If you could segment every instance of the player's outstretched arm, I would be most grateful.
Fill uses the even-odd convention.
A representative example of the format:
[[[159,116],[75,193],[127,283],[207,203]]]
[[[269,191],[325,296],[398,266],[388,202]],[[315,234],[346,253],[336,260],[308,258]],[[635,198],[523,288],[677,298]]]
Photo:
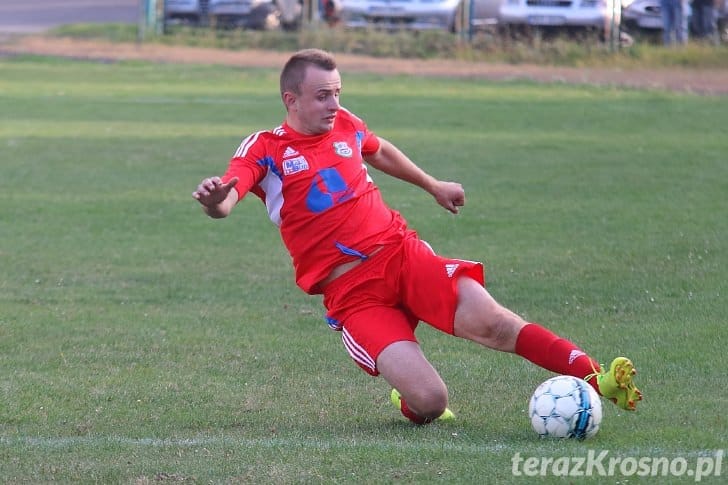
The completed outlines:
[[[413,184],[429,192],[442,207],[455,214],[459,212],[459,207],[464,205],[465,201],[464,191],[461,184],[455,182],[441,181],[434,178],[419,167],[408,157],[389,141],[380,138],[380,148],[376,153],[365,158],[370,165],[390,175]]]
[[[438,203],[447,210],[455,214],[459,213],[459,208],[465,205],[465,195],[464,190],[461,184],[456,182],[440,181],[438,180],[435,187],[431,193]]]
[[[239,180],[236,176],[226,183],[223,183],[219,177],[211,177],[202,180],[192,195],[201,205],[205,213],[212,218],[223,218],[229,215],[238,200],[238,194],[235,187]]]

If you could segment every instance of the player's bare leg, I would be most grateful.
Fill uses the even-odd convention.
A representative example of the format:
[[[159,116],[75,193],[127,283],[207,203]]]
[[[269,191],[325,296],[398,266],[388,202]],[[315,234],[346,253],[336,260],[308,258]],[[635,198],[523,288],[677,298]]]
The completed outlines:
[[[399,406],[402,413],[412,421],[421,424],[431,421],[447,414],[448,394],[447,387],[436,370],[425,357],[420,347],[416,342],[406,341],[400,341],[387,346],[379,355],[377,361],[377,368],[384,379],[397,391],[392,395],[400,399]]]
[[[480,283],[468,277],[460,277],[458,281],[458,306],[455,313],[454,330],[455,335],[476,342],[489,348],[506,352],[514,352],[518,335],[526,323],[521,317],[499,304]]]

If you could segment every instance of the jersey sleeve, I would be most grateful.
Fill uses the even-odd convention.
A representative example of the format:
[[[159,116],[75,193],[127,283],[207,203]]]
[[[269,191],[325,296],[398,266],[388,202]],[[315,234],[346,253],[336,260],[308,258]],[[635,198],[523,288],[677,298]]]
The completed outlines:
[[[265,175],[265,166],[257,161],[265,159],[265,145],[259,138],[260,132],[247,137],[243,140],[230,161],[227,169],[222,178],[223,184],[237,176],[239,180],[235,188],[238,194],[238,201],[242,199],[247,193],[251,191],[259,195],[256,189],[257,185]]]
[[[371,155],[375,153],[379,150],[380,144],[379,138],[372,132],[366,129],[362,142],[361,152],[363,156]]]
[[[357,116],[347,110],[344,110],[349,116],[357,132],[357,135],[360,141],[360,150],[362,155],[365,156],[371,155],[375,153],[379,150],[380,144],[379,138],[370,130],[364,121]]]

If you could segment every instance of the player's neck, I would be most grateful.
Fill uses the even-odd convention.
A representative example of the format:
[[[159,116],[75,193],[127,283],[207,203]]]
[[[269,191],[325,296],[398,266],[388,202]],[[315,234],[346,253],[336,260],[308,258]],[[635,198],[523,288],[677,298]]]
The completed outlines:
[[[312,138],[324,136],[330,132],[312,133],[307,130],[306,127],[294,120],[289,117],[285,118],[285,124],[288,128],[290,130],[296,133],[300,137],[310,137]]]

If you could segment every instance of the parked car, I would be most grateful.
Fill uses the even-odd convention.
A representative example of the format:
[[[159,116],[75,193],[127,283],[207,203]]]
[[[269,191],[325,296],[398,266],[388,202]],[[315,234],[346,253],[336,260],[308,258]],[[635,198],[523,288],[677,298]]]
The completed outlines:
[[[624,25],[627,30],[634,30],[655,31],[662,30],[663,25],[661,15],[660,0],[623,0],[623,21]],[[717,12],[717,27],[721,38],[724,42],[728,42],[728,0],[723,0]],[[690,7],[687,13],[689,18],[691,15]],[[692,26],[692,22],[689,20],[688,25]]]
[[[209,14],[211,23],[216,26],[234,28],[242,28],[260,30],[273,30],[280,27],[280,11],[274,0],[209,0]]]
[[[728,0],[724,0],[719,10],[718,15],[718,19],[717,23],[718,31],[720,38],[723,42],[728,42]]]
[[[209,0],[166,0],[164,5],[165,11],[165,22],[168,24],[180,24],[197,25],[206,23],[208,12]]]
[[[212,25],[222,27],[237,27],[261,30],[269,30],[278,28],[281,24],[281,13],[276,0],[165,0],[165,18],[167,23],[181,23],[193,25]]]
[[[444,30],[457,31],[459,24],[459,17],[463,11],[463,1],[470,1],[470,21],[472,26],[477,28],[498,23],[499,7],[503,0],[341,0],[340,18],[344,25],[351,28],[373,27],[388,30],[406,29],[413,30]]]
[[[280,12],[280,19],[281,27],[285,30],[297,30],[301,25],[302,21],[303,9],[302,0],[276,0],[276,4],[278,5]]]
[[[611,32],[618,32],[621,22],[621,5],[620,0],[506,0],[500,7],[500,20],[503,25],[527,27],[552,28],[566,28],[589,29],[597,31],[605,35]]]
[[[660,4],[660,0],[623,0],[623,25],[628,30],[655,30],[662,29],[662,22]]]

